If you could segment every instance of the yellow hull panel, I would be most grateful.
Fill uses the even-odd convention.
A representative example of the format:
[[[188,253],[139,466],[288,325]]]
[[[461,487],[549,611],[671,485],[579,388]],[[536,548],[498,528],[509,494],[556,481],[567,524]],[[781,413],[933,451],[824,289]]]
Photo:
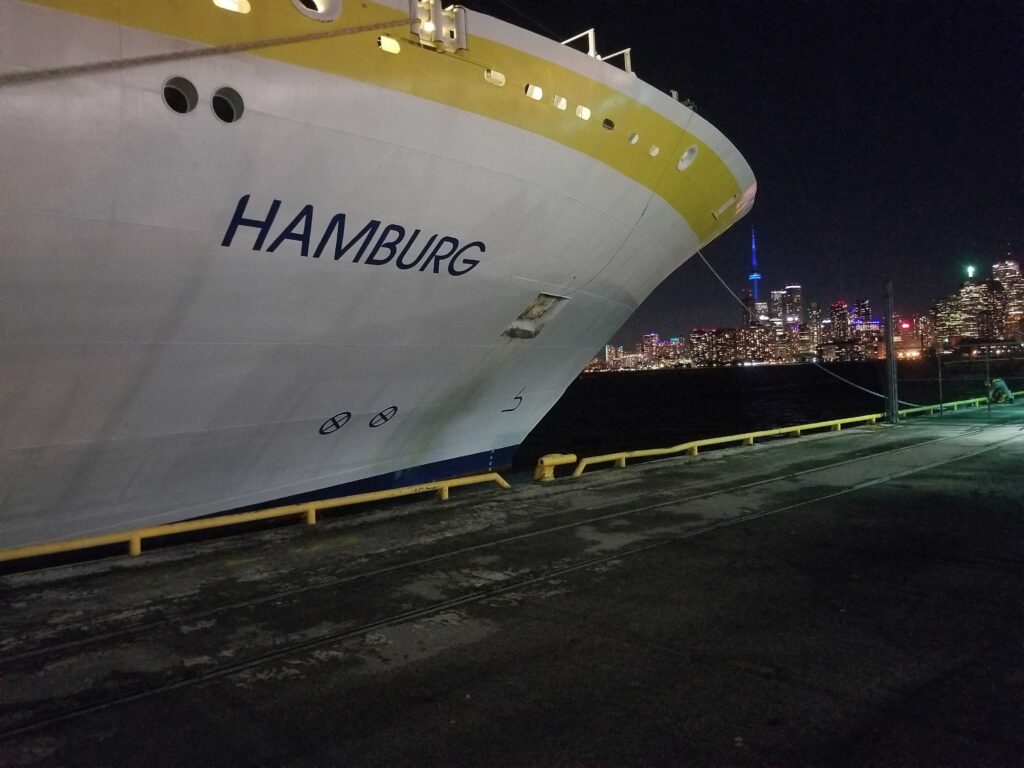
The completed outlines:
[[[449,53],[422,46],[410,31],[407,14],[373,2],[348,2],[336,23],[341,28],[395,21],[393,36],[402,44],[399,55],[383,53],[377,43],[378,31],[255,50],[253,55],[385,87],[493,119],[546,137],[600,161],[659,195],[685,218],[703,246],[745,213],[734,204],[745,192],[722,158],[695,135],[620,90],[529,53],[474,34],[471,22],[469,51]],[[28,0],[32,3],[210,46],[223,46],[328,31],[330,25],[301,16],[287,0],[254,2],[251,14],[236,14],[218,8],[209,0],[187,0],[178,3],[125,0]],[[697,147],[696,161],[684,171],[675,170],[677,161],[689,147]],[[508,81],[498,88],[483,78],[487,68],[503,73]],[[524,94],[527,84],[540,86],[545,96],[537,102]],[[593,113],[588,121],[575,115],[577,105],[586,105]],[[556,95],[567,99],[568,109],[558,110],[550,100]],[[615,122],[612,132],[601,127],[605,118]],[[653,158],[647,150],[654,145],[661,151]],[[634,145],[627,138],[634,132],[640,137]]]

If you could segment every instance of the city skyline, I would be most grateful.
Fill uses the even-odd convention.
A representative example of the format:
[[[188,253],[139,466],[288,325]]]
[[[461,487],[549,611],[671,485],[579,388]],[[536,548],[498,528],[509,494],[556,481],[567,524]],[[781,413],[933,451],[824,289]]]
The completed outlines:
[[[662,338],[659,330],[651,330],[632,344],[610,344],[587,366],[588,370],[627,370],[663,367],[869,360],[885,357],[886,326],[891,323],[898,358],[913,359],[929,354],[979,355],[1015,355],[1024,352],[1024,278],[1019,261],[1007,258],[993,263],[988,277],[975,265],[965,267],[965,279],[955,291],[936,300],[925,313],[884,312],[879,319],[870,299],[838,300],[823,307],[813,300],[805,304],[801,285],[793,284],[770,291],[766,300],[755,299],[760,276],[755,270],[750,274],[751,287],[746,292],[739,324],[717,327],[698,327]]]
[[[699,305],[680,306],[675,311],[661,307],[655,316],[661,318],[665,327],[677,328],[682,334],[693,328],[726,327],[736,324],[735,314],[743,311],[735,299],[697,256],[689,260],[676,273],[677,277],[686,274],[696,275],[690,284],[701,293],[715,292],[719,300]],[[938,293],[930,296],[922,293],[919,284],[894,285],[896,315],[918,315],[927,312],[930,307],[968,278],[968,268],[985,270],[1003,260],[1021,260],[1024,252],[1005,245],[990,255],[982,254],[980,258],[952,260],[942,264],[935,271],[943,276],[943,281],[934,283]],[[884,302],[884,283],[880,280],[875,290],[859,294],[842,294],[838,291],[816,293],[808,290],[805,283],[799,280],[774,280],[770,267],[763,266],[765,259],[758,234],[758,271],[762,301],[768,295],[789,285],[798,285],[805,295],[817,296],[813,301],[826,308],[836,301],[854,302],[866,298],[876,308]],[[729,284],[730,291],[742,297],[742,292],[749,284],[751,227],[738,226],[729,231],[735,241],[745,238],[748,251],[745,258],[732,258],[727,266],[712,261],[712,266],[724,280],[727,273],[735,277]],[[609,343],[622,344],[646,332],[644,323],[650,315],[643,305],[613,336]],[[646,304],[663,305],[667,291],[680,292],[678,286],[666,287],[667,281],[656,290]],[[695,322],[681,328],[673,323],[684,317],[696,318]],[[738,229],[741,237],[734,236]]]
[[[712,281],[726,299],[724,311],[715,311],[711,322],[697,322],[686,327],[667,323],[662,326],[638,326],[635,315],[607,343],[614,345],[629,345],[639,337],[653,332],[660,334],[664,328],[668,329],[668,338],[685,335],[693,330],[735,327],[741,324],[741,320],[749,310],[741,306],[719,281],[711,275]],[[1018,254],[1008,251],[989,261],[979,260],[957,264],[959,280],[943,287],[944,293],[932,297],[922,306],[909,306],[899,301],[898,285],[895,292],[894,315],[902,317],[914,317],[927,314],[932,308],[952,292],[956,292],[966,282],[976,277],[976,273],[991,271],[991,276],[998,279],[997,266],[1008,261],[1015,263],[1019,262]],[[878,298],[868,295],[833,296],[827,299],[820,297],[808,299],[803,283],[796,281],[780,285],[771,279],[767,270],[761,270],[760,251],[758,257],[759,279],[762,303],[770,303],[776,293],[785,293],[787,288],[794,287],[800,291],[804,311],[814,303],[824,312],[836,302],[844,302],[852,306],[858,302],[865,302],[873,308],[877,319],[878,312],[884,301],[883,289],[881,285]],[[749,275],[745,286],[730,285],[729,290],[746,301],[750,299]],[[747,272],[750,268],[750,259],[748,255]],[[788,323],[799,322],[787,319]],[[748,243],[751,235],[747,232]]]

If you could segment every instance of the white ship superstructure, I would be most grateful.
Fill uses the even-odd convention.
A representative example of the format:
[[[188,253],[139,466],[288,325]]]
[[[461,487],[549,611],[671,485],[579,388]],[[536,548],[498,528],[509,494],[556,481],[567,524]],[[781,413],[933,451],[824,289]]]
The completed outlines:
[[[0,0],[0,548],[188,518],[375,478],[393,483],[508,464],[512,452],[589,360],[657,284],[749,209],[756,188],[751,170],[728,140],[690,109],[613,65],[473,11],[444,14],[429,2],[305,0],[37,0]],[[263,48],[260,42],[355,29],[365,30]]]

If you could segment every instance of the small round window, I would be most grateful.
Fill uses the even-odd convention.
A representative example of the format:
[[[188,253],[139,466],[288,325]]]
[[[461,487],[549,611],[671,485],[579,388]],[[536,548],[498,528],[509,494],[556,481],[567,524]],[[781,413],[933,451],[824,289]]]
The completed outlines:
[[[293,4],[298,11],[307,17],[316,20],[326,22],[334,21],[340,15],[341,9],[341,0],[292,0]]]
[[[167,107],[179,114],[186,114],[194,110],[198,103],[198,94],[194,85],[188,80],[178,75],[167,80],[164,84],[162,92],[163,100]]]
[[[244,103],[239,93],[230,87],[221,87],[214,92],[211,103],[213,111],[218,119],[226,123],[234,123],[241,119],[244,111]]]

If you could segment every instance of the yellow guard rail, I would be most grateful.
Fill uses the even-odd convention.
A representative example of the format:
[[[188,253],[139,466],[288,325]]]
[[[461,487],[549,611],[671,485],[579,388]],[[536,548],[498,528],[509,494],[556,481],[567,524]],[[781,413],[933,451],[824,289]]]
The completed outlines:
[[[879,413],[861,416],[837,419],[793,426],[690,441],[669,447],[618,452],[582,458],[572,473],[572,477],[580,477],[588,467],[614,462],[616,468],[624,468],[629,459],[660,457],[684,453],[695,456],[702,447],[735,443],[752,446],[756,438],[788,435],[799,436],[808,431],[827,429],[838,432],[846,425],[869,423],[874,424],[885,416]],[[922,406],[899,410],[900,417],[923,413],[931,414],[941,410],[956,410],[960,407],[977,407],[989,401],[986,396],[936,405]],[[552,479],[554,467],[544,467],[551,475],[543,479]],[[1023,396],[1024,392],[1015,392],[1014,397]],[[543,471],[538,466],[537,475]]]
[[[22,559],[87,549],[114,544],[128,543],[130,556],[139,556],[142,551],[142,541],[151,538],[224,527],[289,516],[302,516],[307,524],[316,524],[318,512],[342,507],[436,491],[440,500],[448,500],[450,488],[493,482],[505,489],[512,488],[502,476],[494,472],[483,474],[325,500],[290,505],[267,509],[155,526],[115,533],[28,546],[0,551],[0,562]]]
[[[122,543],[128,544],[130,556],[142,554],[142,540],[291,516],[302,516],[307,524],[316,524],[318,512],[349,506],[436,491],[440,500],[448,500],[450,488],[493,482],[505,489],[512,488],[499,473],[483,474],[338,498],[290,505],[250,512],[219,516],[149,527],[115,533],[0,550],[0,562],[10,561],[82,550]],[[614,462],[617,467],[625,467],[628,459],[666,456],[683,453],[696,456],[702,447],[735,443],[752,445],[756,438],[785,435],[800,436],[803,432],[822,429],[840,430],[846,425],[876,422],[884,417],[882,413],[860,416],[692,441],[665,448],[627,451],[583,458],[574,469],[573,477],[580,477],[588,466]],[[556,467],[576,462],[575,454],[549,454],[539,460],[535,480],[552,481]],[[987,401],[986,396],[936,405],[914,407],[898,411],[901,416],[979,406]],[[1024,396],[1024,391],[1013,392],[1014,397]]]
[[[579,477],[589,466],[614,462],[616,467],[624,468],[628,459],[659,457],[683,453],[693,456],[697,455],[702,447],[735,443],[752,446],[756,438],[786,435],[799,436],[806,431],[829,428],[833,431],[840,431],[844,425],[868,423],[872,424],[883,418],[884,414],[879,413],[862,416],[845,418],[800,425],[697,440],[663,448],[626,451],[583,458],[577,465],[572,476]]]

